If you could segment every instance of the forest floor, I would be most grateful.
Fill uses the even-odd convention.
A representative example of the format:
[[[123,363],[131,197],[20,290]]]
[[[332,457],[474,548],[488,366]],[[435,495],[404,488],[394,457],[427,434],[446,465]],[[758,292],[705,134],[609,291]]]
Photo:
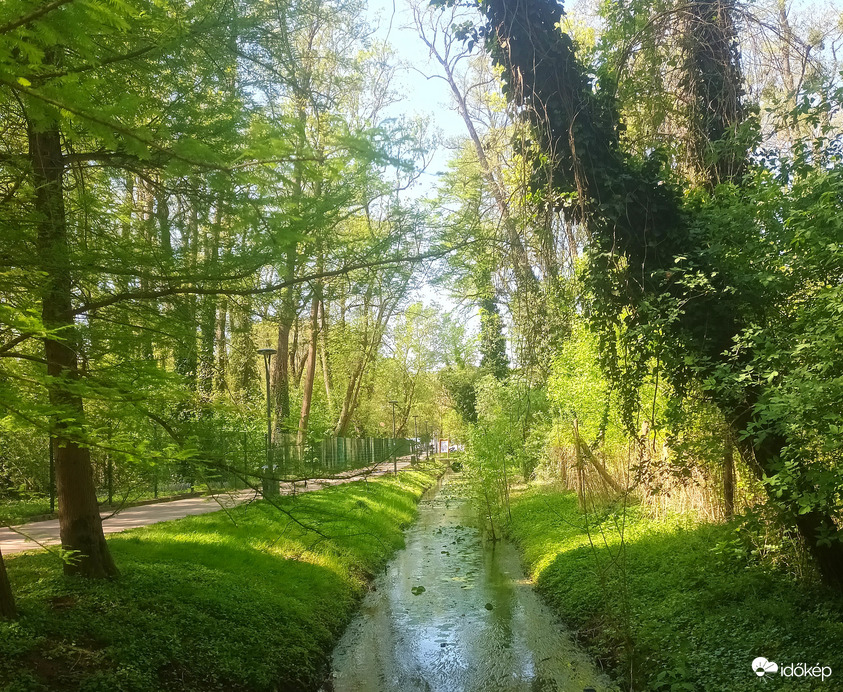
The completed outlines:
[[[404,544],[403,530],[415,520],[418,499],[443,471],[432,461],[394,475],[342,484],[305,494],[281,497],[275,507],[264,501],[243,504],[228,510],[166,522],[109,536],[108,543],[122,575],[116,580],[96,581],[64,577],[57,557],[45,551],[17,556],[5,561],[21,615],[18,621],[0,623],[0,689],[20,691],[105,690],[315,690],[325,674],[328,657],[373,576],[381,571],[393,552]]]
[[[586,517],[579,509],[576,493],[537,486],[513,497],[511,534],[533,579],[551,606],[577,634],[594,656],[607,663],[621,683],[652,692],[736,692],[766,690],[843,690],[843,598],[817,586],[811,586],[760,560],[736,540],[736,524],[704,524],[678,516],[655,520],[639,507],[610,507]],[[779,672],[759,680],[750,665],[759,656],[778,663]],[[832,675],[786,675],[790,664],[827,667]]]
[[[104,533],[109,534],[193,515],[199,515],[226,509],[257,499],[257,492],[250,490],[223,491],[210,495],[143,504],[117,509],[108,509],[102,512]],[[0,528],[0,550],[5,556],[44,546],[51,546],[60,544],[58,519],[28,523],[14,528]],[[281,483],[281,495],[319,490],[329,486],[349,482],[359,478],[361,470],[345,472],[331,479],[312,479],[308,484],[298,483],[294,489],[289,483]],[[389,460],[365,470],[370,478],[393,472],[393,462]],[[397,464],[399,471],[410,466],[409,458],[401,458]]]

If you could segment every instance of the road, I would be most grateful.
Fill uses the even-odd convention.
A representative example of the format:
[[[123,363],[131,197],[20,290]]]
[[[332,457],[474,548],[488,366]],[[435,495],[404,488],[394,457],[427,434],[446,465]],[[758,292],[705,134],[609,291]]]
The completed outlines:
[[[229,508],[254,499],[257,494],[251,489],[222,494],[217,496],[196,497],[126,508],[118,513],[102,512],[104,534],[115,533],[160,522],[218,511],[223,507]],[[60,545],[59,523],[57,519],[25,524],[14,529],[0,527],[0,550],[4,556],[39,548],[39,543],[43,546]],[[305,488],[301,483],[296,486],[296,493],[314,491],[330,486],[361,479],[360,470],[347,472],[331,479],[310,479]],[[392,472],[394,462],[390,460],[377,465],[368,477],[383,475]],[[405,458],[398,461],[398,469],[402,470],[410,465],[409,459]],[[291,494],[293,490],[290,484],[282,484],[282,494]]]

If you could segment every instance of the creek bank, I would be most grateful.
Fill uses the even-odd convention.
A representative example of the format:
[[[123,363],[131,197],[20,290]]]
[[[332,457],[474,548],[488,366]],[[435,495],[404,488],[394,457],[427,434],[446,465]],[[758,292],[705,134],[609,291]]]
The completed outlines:
[[[460,476],[447,475],[439,488],[430,490],[419,504],[419,519],[406,532],[406,547],[398,552],[378,579],[334,651],[331,676],[322,689],[339,692],[536,692],[556,690],[578,692],[590,686],[601,692],[615,688],[564,630],[555,616],[543,605],[524,576],[515,547],[507,542],[486,541],[478,525],[476,510],[468,503]]]
[[[576,494],[537,486],[513,497],[511,534],[534,581],[547,602],[578,635],[593,656],[606,662],[626,688],[659,692],[756,692],[760,689],[794,691],[843,689],[843,599],[822,588],[804,584],[747,556],[735,538],[735,525],[694,523],[680,517],[654,520],[638,507],[609,508],[587,520],[578,507]],[[831,668],[831,676],[824,679],[766,674],[762,683],[751,666],[758,656],[784,665],[801,661]],[[625,548],[621,550],[621,529]]]
[[[398,475],[345,484],[298,496],[279,498],[279,506],[309,530],[263,500],[226,511],[190,517],[115,534],[108,539],[122,576],[114,581],[93,581],[63,577],[58,559],[48,552],[26,554],[6,560],[21,615],[17,622],[0,622],[0,689],[18,692],[99,691],[220,690],[313,690],[321,683],[329,654],[367,590],[370,581],[404,543],[403,530],[415,520],[418,499],[442,472],[438,465],[419,466]]]

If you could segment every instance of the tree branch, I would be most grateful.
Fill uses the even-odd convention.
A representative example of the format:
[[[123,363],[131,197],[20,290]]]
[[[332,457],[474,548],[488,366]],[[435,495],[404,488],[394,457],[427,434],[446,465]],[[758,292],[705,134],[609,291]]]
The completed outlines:
[[[442,248],[408,257],[390,258],[353,264],[334,270],[318,272],[256,288],[206,287],[191,285],[185,285],[142,291],[130,291],[114,294],[101,300],[85,304],[74,310],[73,315],[79,315],[91,311],[101,309],[125,301],[153,300],[175,295],[226,295],[233,296],[256,295],[274,292],[292,286],[308,283],[312,281],[345,275],[354,271],[405,263],[415,263],[430,259],[439,259],[475,241],[469,241],[449,248]]]
[[[27,24],[64,5],[74,1],[75,0],[54,0],[36,8],[28,14],[11,21],[0,27],[0,35],[4,34],[26,24]]]

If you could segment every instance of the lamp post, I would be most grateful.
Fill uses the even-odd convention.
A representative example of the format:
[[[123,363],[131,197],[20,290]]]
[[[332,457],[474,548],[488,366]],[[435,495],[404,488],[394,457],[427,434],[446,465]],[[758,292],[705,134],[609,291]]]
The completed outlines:
[[[267,347],[258,349],[258,353],[262,355],[264,359],[266,384],[266,410],[267,422],[266,445],[266,472],[263,477],[262,484],[263,495],[278,495],[278,484],[277,480],[272,480],[274,476],[274,467],[272,463],[271,445],[272,425],[270,384],[270,363],[272,356],[276,354],[277,350],[273,348]]]
[[[414,441],[413,446],[414,452],[414,456],[418,458],[418,449],[417,445],[418,445],[420,441],[418,437],[418,424],[417,420],[419,415],[414,415]],[[418,461],[418,459],[415,460]]]
[[[50,514],[55,511],[56,496],[55,467],[54,448],[52,431],[50,431],[49,440],[49,473],[50,495]]]
[[[392,406],[392,431],[393,435],[392,440],[392,452],[394,464],[394,474],[398,475],[397,474],[397,457],[395,454],[395,437],[396,433],[395,420],[395,406],[399,403],[395,400],[390,400],[389,402]]]

